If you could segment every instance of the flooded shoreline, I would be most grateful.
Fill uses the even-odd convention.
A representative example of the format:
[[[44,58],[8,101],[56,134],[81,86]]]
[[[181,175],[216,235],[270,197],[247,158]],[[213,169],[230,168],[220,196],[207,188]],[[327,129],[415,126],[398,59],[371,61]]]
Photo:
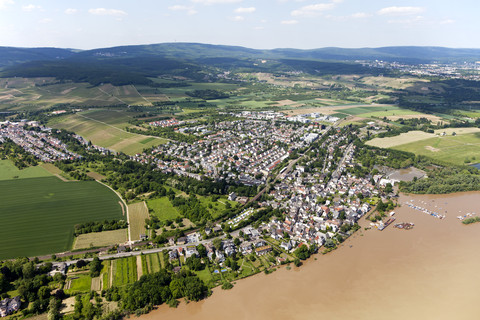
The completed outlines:
[[[416,227],[407,231],[389,227],[382,231],[361,229],[346,241],[336,250],[326,255],[316,254],[301,267],[288,270],[284,267],[269,275],[259,274],[237,282],[233,289],[226,291],[216,288],[212,296],[198,303],[193,302],[186,304],[183,300],[176,310],[163,305],[149,314],[141,316],[141,320],[171,319],[315,319],[326,317],[333,319],[472,319],[478,315],[476,304],[480,296],[478,288],[480,281],[480,257],[477,245],[480,239],[480,224],[464,225],[456,218],[459,212],[475,212],[480,210],[480,192],[469,192],[449,195],[401,195],[399,203],[403,205],[395,210],[397,222],[412,222]],[[429,210],[441,208],[445,213],[445,219],[438,219],[403,204],[412,200]],[[366,221],[362,221],[364,227],[370,224]]]

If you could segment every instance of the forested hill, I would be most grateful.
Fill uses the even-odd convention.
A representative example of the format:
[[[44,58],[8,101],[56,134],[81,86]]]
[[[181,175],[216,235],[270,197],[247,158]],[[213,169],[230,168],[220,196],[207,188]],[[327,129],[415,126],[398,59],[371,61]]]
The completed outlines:
[[[1,77],[55,77],[59,79],[86,82],[96,85],[103,83],[111,83],[115,85],[136,84],[155,85],[150,78],[167,75],[194,80],[214,80],[215,75],[224,71],[281,72],[298,71],[317,75],[340,74],[383,74],[385,70],[365,67],[355,62],[357,60],[385,60],[415,63],[425,63],[435,61],[480,61],[480,49],[454,49],[435,47],[393,47],[356,49],[328,48],[308,50],[288,49],[260,50],[242,47],[193,43],[163,43],[161,44],[126,46],[81,51],[68,49],[46,48],[22,48],[0,47],[0,61]]]
[[[70,49],[50,48],[27,48],[5,47],[0,47],[0,68],[26,62],[44,60],[55,60],[64,59],[75,55],[74,51]]]
[[[254,49],[238,46],[216,45],[196,43],[161,43],[159,44],[122,46],[89,50],[78,50],[55,48],[28,48],[0,47],[0,67],[29,61],[62,59],[75,56],[79,58],[101,57],[106,58],[133,58],[143,56],[193,60],[199,60],[211,58],[256,59],[304,59],[345,61],[366,60],[379,60],[417,63],[446,62],[480,61],[480,49],[459,49],[440,47],[399,46],[372,48],[344,48],[330,47],[306,50],[287,48],[267,50]]]

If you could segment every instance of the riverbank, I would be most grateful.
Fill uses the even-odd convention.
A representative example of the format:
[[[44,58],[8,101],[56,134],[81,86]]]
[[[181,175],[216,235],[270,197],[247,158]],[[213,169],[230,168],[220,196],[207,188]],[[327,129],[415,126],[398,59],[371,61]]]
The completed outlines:
[[[480,191],[447,195],[401,195],[399,204],[408,201],[425,202],[425,207],[442,207],[446,212],[446,218],[441,220],[421,213],[404,205],[395,210],[397,222],[414,222],[415,228],[406,232],[393,228],[387,228],[381,232],[374,229],[360,230],[336,250],[326,255],[316,255],[299,268],[282,268],[269,275],[260,274],[237,282],[233,289],[226,291],[216,288],[212,296],[202,302],[186,304],[182,302],[176,310],[163,305],[149,314],[142,316],[140,320],[169,319],[283,319],[317,319],[321,316],[333,319],[470,319],[477,317],[476,302],[480,297],[478,289],[480,261],[480,256],[475,254],[480,237],[480,225],[475,224],[466,226],[458,222],[457,216],[459,211],[465,212],[474,211],[480,202]]]

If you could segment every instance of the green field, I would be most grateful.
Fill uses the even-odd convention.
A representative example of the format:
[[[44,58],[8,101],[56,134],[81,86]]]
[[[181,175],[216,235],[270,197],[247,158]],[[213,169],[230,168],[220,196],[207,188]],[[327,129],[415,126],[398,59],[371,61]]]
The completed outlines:
[[[30,178],[49,177],[53,176],[47,171],[43,168],[39,166],[25,168],[20,170],[9,160],[0,160],[0,181],[4,180],[21,179]]]
[[[71,278],[71,283],[69,289],[65,291],[70,294],[74,294],[77,292],[89,292],[91,288],[92,278],[87,274],[82,274],[80,275],[76,275]]]
[[[75,114],[71,114],[53,119],[49,122],[49,126],[56,128],[70,130],[82,136],[94,144],[131,155],[141,152],[146,148],[165,143],[167,140],[161,138],[126,132],[125,127],[131,126],[128,122],[134,114],[122,111],[110,110],[94,110]]]
[[[411,152],[420,155],[424,155],[434,159],[460,165],[470,163],[476,163],[480,162],[480,133],[459,134],[455,136],[450,135],[437,137],[396,146],[392,148],[394,149]],[[470,162],[465,162],[466,159]]]
[[[167,197],[163,197],[156,199],[147,201],[147,205],[149,209],[153,210],[153,214],[158,217],[161,221],[172,220],[173,220],[178,217],[180,217],[180,215],[177,210],[171,203]]]
[[[122,219],[122,212],[117,195],[106,187],[94,181],[64,182],[55,177],[36,178],[7,180],[0,181],[0,213],[2,230],[0,234],[0,259],[11,258],[22,256],[34,256],[66,251],[72,248],[74,224],[107,219]]]

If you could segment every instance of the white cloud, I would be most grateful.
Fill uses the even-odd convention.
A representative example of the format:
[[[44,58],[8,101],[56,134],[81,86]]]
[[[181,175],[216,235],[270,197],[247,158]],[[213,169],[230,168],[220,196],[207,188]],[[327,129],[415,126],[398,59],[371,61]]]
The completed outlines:
[[[296,20],[285,20],[280,22],[282,23],[280,24],[289,25],[294,25],[300,23]]]
[[[338,2],[332,1],[334,2],[328,3],[321,3],[310,5],[305,6],[291,12],[292,17],[293,16],[298,16],[313,17],[317,16],[321,14],[325,11],[333,9]]]
[[[106,15],[120,17],[127,15],[127,13],[126,12],[122,10],[112,9],[101,8],[97,8],[95,9],[91,9],[88,11],[90,14],[97,15]]]
[[[207,5],[219,4],[223,4],[238,3],[244,1],[242,0],[190,0],[194,3],[197,3]]]
[[[361,12],[357,12],[359,13],[355,13],[351,15],[352,18],[361,19],[371,17],[372,15],[367,13]]]
[[[256,11],[256,8],[254,7],[248,7],[246,8],[240,7],[234,10],[236,11],[234,12],[239,13],[252,13]]]
[[[455,23],[455,20],[449,19],[445,19],[447,20],[440,21],[440,24],[444,25],[447,24],[451,24]]]
[[[193,15],[197,13],[193,6],[176,5],[168,7],[169,10],[176,11],[183,11],[187,12],[188,15]]]
[[[236,17],[231,17],[230,20],[237,22],[243,21],[246,19],[242,16],[234,16]]]
[[[404,27],[408,27],[412,25],[424,24],[428,24],[432,22],[427,22],[423,16],[416,16],[414,17],[403,19],[389,20],[388,23],[393,24],[400,24],[404,26]]]
[[[388,7],[380,9],[377,13],[380,15],[392,15],[396,16],[403,15],[413,15],[421,13],[425,11],[425,8],[421,7],[403,7],[391,6],[393,7]]]
[[[9,5],[13,5],[14,3],[14,1],[12,0],[0,0],[0,10],[3,9],[4,9]]]
[[[41,6],[30,4],[26,5],[24,5],[22,6],[22,10],[27,12],[31,12],[37,9],[41,9]]]
[[[40,23],[44,24],[52,22],[53,20],[49,18],[46,18],[39,20],[39,24]]]
[[[66,13],[64,14],[70,14],[68,15],[74,14],[78,12],[78,9],[72,8],[67,8],[64,12]]]

